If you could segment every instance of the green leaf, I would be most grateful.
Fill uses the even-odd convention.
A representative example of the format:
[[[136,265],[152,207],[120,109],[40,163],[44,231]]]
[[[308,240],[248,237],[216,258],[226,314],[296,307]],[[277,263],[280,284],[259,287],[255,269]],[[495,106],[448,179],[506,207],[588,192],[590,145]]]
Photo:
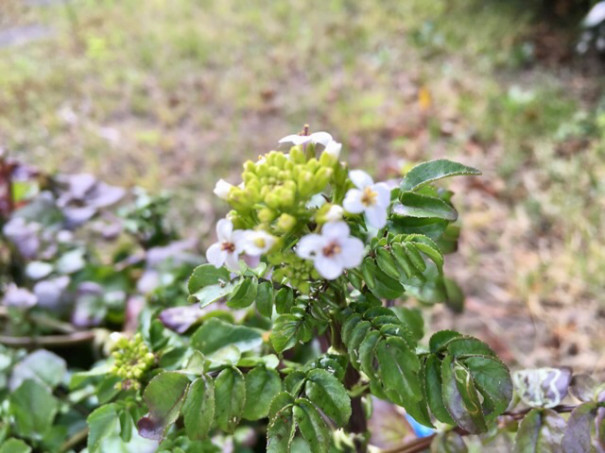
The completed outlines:
[[[471,374],[475,386],[483,397],[482,408],[487,420],[490,421],[505,411],[511,401],[513,392],[513,385],[508,368],[499,359],[492,357],[486,357],[476,356],[460,360]]]
[[[201,440],[206,438],[213,425],[215,410],[215,394],[214,381],[207,376],[203,375],[191,384],[182,408],[182,412],[184,419],[185,432],[190,439],[195,440]]]
[[[446,306],[452,310],[453,312],[458,314],[463,312],[464,308],[464,304],[465,298],[464,293],[461,287],[453,280],[449,278],[444,278],[443,281],[445,286],[446,298],[445,302]]]
[[[66,363],[64,359],[49,351],[42,349],[29,354],[13,368],[9,384],[10,389],[14,390],[20,386],[25,379],[32,379],[46,385],[50,389],[52,389],[61,383],[67,371]]]
[[[245,352],[256,348],[262,344],[262,338],[261,333],[257,330],[252,328],[230,324],[217,318],[212,318],[207,321],[199,328],[194,333],[191,338],[191,347],[207,355],[218,353],[222,349],[229,346],[234,346],[238,348],[240,352]]]
[[[214,302],[219,299],[231,294],[235,287],[235,283],[230,281],[230,273],[224,268],[217,268],[210,264],[205,264],[195,268],[188,282],[188,289],[191,302],[199,302],[202,308]]]
[[[203,264],[194,269],[188,281],[187,285],[189,294],[193,294],[205,287],[221,283],[225,283],[230,281],[230,275],[228,270],[224,268],[217,268],[210,264]]]
[[[473,337],[467,336],[460,336],[453,339],[447,343],[447,352],[455,358],[463,358],[471,356],[480,355],[492,357],[496,357],[496,355],[487,344]]]
[[[525,404],[531,407],[537,407],[551,408],[557,406],[567,394],[571,378],[571,370],[568,368],[546,368],[514,371],[513,376],[513,383],[518,394]]]
[[[131,440],[132,436],[132,432],[134,427],[134,421],[132,415],[127,409],[123,409],[119,411],[118,417],[120,428],[120,437],[123,441],[127,443]]]
[[[305,386],[305,392],[308,398],[340,427],[344,426],[348,421],[351,415],[351,402],[348,394],[344,386],[337,378],[327,371],[322,369],[313,369],[307,375],[307,380]]]
[[[155,425],[163,427],[164,431],[177,420],[187,392],[190,382],[186,376],[177,372],[168,371],[160,374],[153,378],[143,392],[143,398],[149,410],[149,418]]]
[[[89,429],[87,444],[89,452],[93,453],[102,452],[101,448],[103,440],[109,437],[114,436],[118,428],[119,420],[115,404],[107,404],[96,409],[87,417],[87,422]]]
[[[516,436],[514,450],[515,453],[533,453],[537,452],[564,453],[561,444],[565,427],[565,420],[558,414],[551,410],[544,410],[532,409],[521,422]]]
[[[379,269],[372,258],[367,257],[363,260],[362,267],[362,272],[366,281],[366,284],[370,290],[376,297],[386,299],[397,299],[403,294],[404,290],[402,285],[398,281],[391,278]],[[371,280],[368,280],[368,276],[371,276]]]
[[[290,405],[290,406],[294,404],[294,399],[287,391],[282,391],[275,396],[271,402],[268,414],[270,420],[273,420],[278,412],[285,408],[286,406]]]
[[[258,366],[245,375],[246,393],[247,397],[243,412],[243,418],[249,420],[257,420],[268,416],[270,406],[276,395],[282,391],[282,383],[277,371],[263,367],[265,366]]]
[[[29,453],[32,451],[31,447],[21,440],[13,438],[10,438],[0,446],[0,453]]]
[[[415,235],[410,235],[406,238],[406,242],[410,242],[414,244],[418,250],[425,254],[428,258],[432,260],[440,269],[443,267],[444,261],[443,255],[438,246],[434,241],[427,236],[418,234],[413,234]]]
[[[352,331],[349,338],[346,340],[343,339],[347,347],[348,352],[351,362],[355,368],[359,368],[360,359],[359,350],[360,346],[367,334],[371,328],[370,322],[363,320],[365,321],[359,321],[355,323],[355,327]],[[359,318],[358,314],[356,318]]]
[[[567,453],[583,453],[597,451],[592,445],[591,436],[595,428],[595,419],[597,415],[597,403],[584,403],[575,408],[568,419],[564,434],[562,443],[563,451]]]
[[[261,282],[258,286],[256,298],[256,306],[259,313],[263,316],[267,318],[271,318],[273,310],[273,286],[271,282],[264,281],[266,282]]]
[[[288,313],[291,309],[294,302],[294,294],[292,289],[288,287],[281,287],[277,292],[275,296],[275,307],[278,314]]]
[[[443,401],[441,371],[441,362],[437,356],[430,354],[424,365],[424,376],[426,384],[425,385],[428,405],[432,413],[440,422],[455,425],[455,423],[445,406]]]
[[[431,353],[435,354],[446,348],[449,342],[450,342],[454,339],[462,336],[461,334],[455,331],[449,330],[443,330],[433,334],[429,342],[429,346]]]
[[[445,159],[441,159],[419,164],[407,173],[404,178],[400,187],[402,191],[416,190],[423,185],[429,183],[448,177],[460,175],[478,175],[482,174],[479,170],[454,162]]]
[[[310,328],[306,322],[306,318],[303,316],[292,314],[282,314],[276,319],[270,336],[272,344],[276,352],[280,353],[293,347],[299,339],[300,339],[308,333]]]
[[[421,311],[417,308],[397,307],[390,307],[391,311],[393,311],[402,324],[406,326],[408,330],[412,335],[413,341],[418,342],[424,335],[424,322]]]
[[[235,368],[225,368],[217,377],[215,381],[215,398],[216,406],[215,413],[217,426],[222,430],[229,433],[233,432],[239,423],[243,412],[246,398],[246,391],[245,378],[239,369]]]
[[[293,410],[294,420],[302,437],[306,440],[309,445],[311,453],[325,453],[329,451],[330,441],[331,437],[328,427],[317,410],[310,401],[302,398],[296,400]]]
[[[246,308],[253,303],[257,295],[258,282],[253,278],[245,278],[235,286],[227,302],[227,306],[236,309]]]
[[[377,344],[380,338],[380,332],[373,330],[366,335],[359,348],[359,358],[361,370],[374,382],[378,382],[379,378],[375,366],[376,355],[375,352]]]
[[[45,385],[33,380],[28,379],[19,386],[16,391],[12,392],[9,397],[10,405],[10,413],[14,416],[15,429],[16,433],[20,436],[28,438],[37,439],[41,438],[51,427],[59,406],[57,399],[52,395],[49,389]]]
[[[441,369],[443,402],[454,421],[462,428],[471,433],[478,433],[485,432],[487,428],[478,395],[468,370],[453,360],[452,356],[449,355],[443,360]]]
[[[433,218],[442,219],[452,222],[458,219],[458,213],[451,205],[438,198],[426,196],[411,192],[403,192],[399,197],[400,203],[393,204],[392,212],[395,217]]]
[[[295,428],[293,412],[293,406],[290,404],[279,411],[272,419],[267,430],[267,453],[280,453],[289,452],[291,444],[295,434]]]

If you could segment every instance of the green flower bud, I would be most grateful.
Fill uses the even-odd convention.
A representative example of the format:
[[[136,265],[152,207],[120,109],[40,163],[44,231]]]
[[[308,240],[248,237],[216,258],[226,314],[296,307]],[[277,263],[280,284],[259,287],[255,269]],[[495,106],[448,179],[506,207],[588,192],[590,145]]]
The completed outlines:
[[[266,207],[261,209],[258,212],[258,217],[261,223],[269,224],[270,223],[274,220],[277,215],[277,213],[273,210],[269,208]]]
[[[287,233],[292,230],[296,224],[296,219],[294,216],[284,213],[277,219],[277,229],[282,232]]]

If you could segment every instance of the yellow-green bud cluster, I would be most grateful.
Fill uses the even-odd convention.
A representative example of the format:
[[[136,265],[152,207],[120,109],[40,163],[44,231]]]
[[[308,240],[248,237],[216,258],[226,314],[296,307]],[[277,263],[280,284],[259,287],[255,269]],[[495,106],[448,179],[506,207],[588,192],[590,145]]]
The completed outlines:
[[[123,380],[116,385],[117,388],[122,389],[132,388],[137,389],[141,386],[140,382],[145,373],[152,367],[155,362],[155,357],[145,343],[140,333],[138,333],[131,339],[126,337],[122,337],[117,340],[111,355],[114,360],[114,364],[109,372],[121,378]]]
[[[275,268],[273,275],[273,279],[278,282],[286,280],[294,287],[304,294],[308,294],[310,290],[310,282],[319,278],[312,261],[304,260],[292,253],[281,254],[279,263],[273,263],[277,265],[281,263],[281,266]]]
[[[323,191],[328,186],[334,173],[335,160],[322,155],[319,160],[314,157],[314,145],[308,144],[306,151],[300,146],[292,147],[288,155],[273,150],[256,162],[249,161],[244,164],[243,183],[242,187],[232,187],[226,198],[235,211],[231,213],[234,225],[242,227],[257,226],[260,222],[266,230],[283,234],[292,231],[299,221],[306,222],[310,216],[306,205],[313,195]]]

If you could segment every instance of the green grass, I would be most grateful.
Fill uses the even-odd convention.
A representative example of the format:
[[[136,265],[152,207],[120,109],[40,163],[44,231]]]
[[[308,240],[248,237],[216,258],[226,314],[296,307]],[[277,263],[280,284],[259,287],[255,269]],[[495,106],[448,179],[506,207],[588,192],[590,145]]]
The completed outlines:
[[[36,8],[24,13],[28,21],[50,25],[57,33],[48,40],[0,50],[0,132],[6,149],[48,169],[67,171],[90,170],[115,183],[141,185],[153,190],[174,189],[184,220],[202,231],[210,226],[208,202],[221,212],[225,210],[209,194],[218,176],[237,183],[240,163],[276,146],[276,140],[309,122],[313,130],[329,130],[342,142],[355,165],[368,165],[379,177],[393,176],[404,162],[449,155],[485,170],[482,189],[468,181],[457,184],[466,231],[461,253],[465,268],[456,270],[469,292],[489,300],[486,280],[504,289],[512,301],[523,302],[530,297],[563,303],[599,300],[605,305],[599,275],[605,267],[604,207],[605,177],[604,149],[605,115],[593,99],[587,103],[581,89],[585,84],[598,86],[599,81],[584,78],[573,68],[548,70],[532,64],[531,12],[507,2],[400,0],[361,2],[347,0],[281,1],[194,0],[88,1]]]

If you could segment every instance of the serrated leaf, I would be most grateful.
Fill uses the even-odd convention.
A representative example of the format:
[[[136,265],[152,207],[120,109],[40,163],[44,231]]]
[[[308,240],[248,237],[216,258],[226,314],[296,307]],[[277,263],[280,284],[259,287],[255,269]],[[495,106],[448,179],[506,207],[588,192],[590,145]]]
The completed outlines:
[[[220,283],[225,283],[230,281],[230,275],[228,270],[224,268],[217,268],[210,264],[203,264],[194,269],[188,281],[187,285],[189,294],[193,295],[195,293],[208,286]]]
[[[182,412],[184,419],[185,432],[190,439],[195,440],[205,439],[213,425],[214,421],[215,407],[215,390],[213,380],[207,376],[203,375],[191,384],[182,408]]]
[[[513,385],[508,368],[499,359],[492,357],[486,357],[477,356],[460,359],[472,376],[473,382],[476,388],[483,397],[483,412],[489,422],[506,410],[509,405],[512,398],[513,390]]]
[[[438,198],[426,196],[410,192],[403,192],[399,197],[400,203],[393,204],[392,212],[393,216],[398,217],[431,218],[443,219],[452,222],[458,219],[458,212],[449,204]]]
[[[290,451],[290,446],[294,437],[295,432],[295,428],[293,412],[293,405],[288,405],[278,412],[272,419],[267,430],[267,453],[282,453]]]
[[[258,286],[256,298],[256,306],[259,313],[263,316],[267,318],[271,318],[273,311],[273,285],[269,282],[261,282]]]
[[[149,419],[152,423],[163,427],[164,431],[177,420],[188,390],[190,381],[185,375],[175,372],[168,371],[160,374],[153,378],[143,392],[143,399],[149,410]],[[146,426],[149,422],[142,422]]]
[[[377,344],[380,339],[380,333],[372,329],[366,336],[359,347],[359,357],[361,370],[370,378],[371,382],[378,382],[379,378],[375,366],[376,356],[375,352]]]
[[[447,347],[448,343],[454,339],[462,336],[463,335],[455,331],[449,330],[443,330],[437,332],[430,337],[429,344],[430,352],[435,354],[441,351]]]
[[[280,353],[293,347],[299,339],[302,339],[303,335],[308,332],[309,327],[305,325],[305,317],[296,316],[291,314],[281,314],[276,320],[273,327],[270,338],[273,346],[276,352]]]
[[[235,346],[241,352],[249,351],[256,348],[261,345],[263,340],[260,331],[248,327],[230,324],[217,318],[211,318],[195,331],[191,338],[191,347],[201,352],[206,355],[214,354],[226,347],[231,346]]]
[[[558,414],[551,410],[547,410],[532,409],[520,423],[515,440],[514,453],[533,453],[537,452],[564,453],[561,445],[565,426],[565,420]]]
[[[485,343],[473,337],[467,336],[459,336],[448,341],[446,349],[448,353],[452,355],[455,358],[463,358],[476,355],[479,355],[491,357],[496,357],[496,355],[490,347]]]
[[[127,443],[131,441],[134,425],[134,421],[132,416],[130,412],[125,409],[119,411],[118,415],[120,430],[120,436],[121,440]]]
[[[362,263],[362,271],[365,278],[366,274],[372,274],[373,286],[371,286],[366,278],[366,283],[370,290],[376,297],[386,299],[397,299],[403,294],[404,290],[402,285],[398,281],[391,278],[379,269],[374,260],[367,256]]]
[[[305,392],[309,400],[318,407],[340,427],[344,426],[348,421],[351,415],[351,400],[346,390],[341,382],[334,376],[326,370],[320,369],[313,369],[307,375],[307,379],[305,385]]]
[[[246,391],[245,378],[239,369],[235,368],[225,368],[217,377],[215,381],[215,399],[216,405],[215,410],[216,424],[222,430],[229,433],[233,432],[239,423],[244,409],[246,398]]]
[[[329,449],[331,436],[328,427],[317,410],[310,401],[301,398],[296,400],[293,410],[293,414],[294,420],[302,437],[306,440],[309,445],[311,453],[326,453]]]
[[[257,295],[258,282],[253,278],[245,278],[237,284],[233,289],[228,299],[227,304],[228,307],[236,309],[248,308],[254,301]]]
[[[15,432],[20,436],[28,438],[40,438],[45,435],[51,427],[59,406],[57,399],[52,395],[49,389],[45,385],[33,380],[27,379],[9,396],[10,406],[10,412],[14,418]]]
[[[360,347],[367,334],[371,328],[371,324],[369,322],[364,320],[357,323],[354,330],[351,333],[350,337],[346,343],[347,348],[350,359],[352,364],[355,368],[359,368],[360,359],[359,350]]]
[[[546,368],[514,371],[513,376],[513,382],[517,393],[526,405],[538,408],[538,407],[551,408],[557,406],[567,394],[569,385],[571,381],[571,370],[567,368]]]
[[[400,187],[402,191],[407,191],[419,189],[422,185],[429,183],[448,177],[463,175],[479,175],[482,173],[478,170],[446,159],[441,159],[423,163],[416,166],[405,175]]]
[[[271,403],[276,395],[282,391],[282,383],[279,375],[277,371],[260,366],[253,369],[245,375],[246,394],[247,396],[242,417],[248,420],[257,420],[265,417],[268,415]]]
[[[282,287],[276,292],[274,301],[275,307],[278,314],[289,313],[294,303],[294,294],[292,289],[288,287]]]
[[[442,362],[441,373],[443,401],[445,406],[457,425],[469,432],[474,434],[478,433],[485,432],[487,429],[478,395],[471,378],[470,374],[466,368],[455,362],[452,356],[448,355]]]
[[[436,419],[443,423],[455,425],[455,423],[445,406],[443,400],[441,370],[441,362],[437,356],[430,354],[424,365],[424,371],[425,385],[428,405],[432,413]]]
[[[282,391],[276,395],[273,399],[270,404],[268,415],[270,420],[273,420],[278,412],[285,408],[286,406],[290,406],[294,404],[294,399],[287,391]]]
[[[412,340],[415,342],[419,341],[424,335],[424,322],[421,311],[417,308],[397,307],[391,307],[390,309],[394,312],[397,317],[412,335]]]
[[[119,418],[114,404],[107,404],[96,409],[87,417],[87,422],[89,429],[87,441],[88,449],[90,453],[94,453],[101,452],[101,447],[103,440],[115,434],[118,428]]]
[[[575,408],[568,419],[563,438],[562,445],[564,453],[584,453],[596,451],[596,449],[592,444],[591,437],[595,428],[595,420],[597,413],[597,403],[584,403]]]

